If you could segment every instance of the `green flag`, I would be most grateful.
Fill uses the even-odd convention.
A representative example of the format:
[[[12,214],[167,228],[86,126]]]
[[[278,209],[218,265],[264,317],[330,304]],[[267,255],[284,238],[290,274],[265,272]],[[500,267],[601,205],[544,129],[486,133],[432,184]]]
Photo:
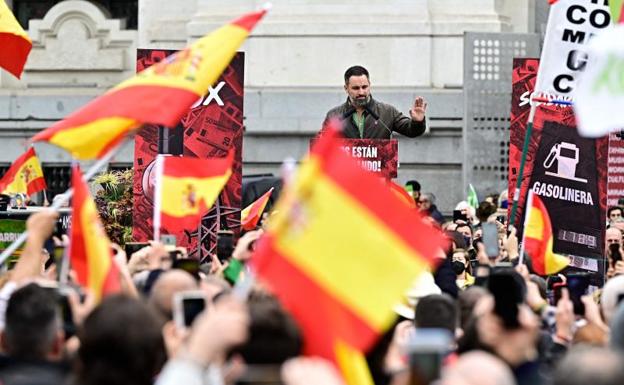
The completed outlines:
[[[611,16],[611,19],[612,23],[620,23],[624,20],[621,20],[622,14],[622,12],[623,0],[609,0],[609,4]]]
[[[467,198],[467,203],[472,207],[476,209],[478,208],[479,202],[477,194],[472,184],[469,184],[469,186]]]

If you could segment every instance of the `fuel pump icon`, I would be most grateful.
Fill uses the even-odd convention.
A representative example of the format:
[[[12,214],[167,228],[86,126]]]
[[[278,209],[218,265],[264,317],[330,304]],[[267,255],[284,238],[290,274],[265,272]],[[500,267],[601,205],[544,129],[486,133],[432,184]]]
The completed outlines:
[[[570,180],[587,183],[587,179],[579,178],[575,176],[576,172],[576,168],[579,162],[579,148],[574,143],[562,142],[560,143],[556,143],[551,149],[543,164],[544,168],[547,169],[551,168],[556,160],[557,162],[557,172],[546,171],[545,173],[548,175]]]

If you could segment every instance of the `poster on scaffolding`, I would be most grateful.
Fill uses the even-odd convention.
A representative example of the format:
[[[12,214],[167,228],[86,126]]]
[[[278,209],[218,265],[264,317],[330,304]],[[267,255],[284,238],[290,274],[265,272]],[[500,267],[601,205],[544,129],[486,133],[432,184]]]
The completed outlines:
[[[216,231],[221,230],[234,230],[236,234],[240,227],[240,210],[242,198],[242,168],[244,75],[244,53],[239,51],[206,96],[199,99],[173,130],[178,131],[177,136],[182,138],[182,155],[201,158],[225,156],[230,148],[235,148],[235,158],[231,177],[209,213],[203,218],[204,229],[202,233],[198,230],[193,231],[173,232],[163,227],[162,233],[175,236],[177,245],[187,247],[190,257],[206,257],[208,252],[214,252],[216,245]],[[133,218],[133,241],[144,242],[153,238],[153,194],[155,178],[154,162],[159,150],[159,125],[146,125],[135,135],[134,174],[133,193],[134,197]],[[137,54],[137,72],[167,57],[176,51],[153,49],[138,49]],[[203,252],[199,253],[198,240],[201,236],[204,248]]]
[[[553,251],[571,256],[571,267],[601,274],[606,212],[608,138],[597,139],[583,138],[578,134],[573,109],[569,106],[539,103],[536,114],[523,176],[520,201],[515,224],[521,234],[524,218],[524,209],[528,189],[533,190],[545,203],[550,216],[554,238]],[[529,100],[534,88],[539,59],[514,59],[512,81],[512,97],[510,139],[509,194],[513,193],[518,176],[530,105]]]

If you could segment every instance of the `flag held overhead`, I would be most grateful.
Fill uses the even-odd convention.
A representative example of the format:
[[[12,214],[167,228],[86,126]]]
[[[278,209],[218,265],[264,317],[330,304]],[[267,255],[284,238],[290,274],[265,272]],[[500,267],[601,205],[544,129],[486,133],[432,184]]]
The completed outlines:
[[[7,194],[16,194],[21,193],[31,195],[39,191],[45,190],[47,188],[40,162],[37,157],[34,148],[30,147],[27,151],[18,158],[15,161],[0,180],[0,193]]]
[[[197,41],[185,49],[170,56],[118,85],[106,93],[34,137],[31,141],[47,141],[65,149],[78,159],[88,159],[99,158],[120,141],[128,133],[145,123],[174,127],[196,101],[206,93],[227,66],[254,26],[265,15],[266,9],[239,18]]]
[[[22,73],[29,54],[32,48],[32,42],[20,25],[9,8],[5,0],[0,0],[0,66],[18,78],[21,78]]]

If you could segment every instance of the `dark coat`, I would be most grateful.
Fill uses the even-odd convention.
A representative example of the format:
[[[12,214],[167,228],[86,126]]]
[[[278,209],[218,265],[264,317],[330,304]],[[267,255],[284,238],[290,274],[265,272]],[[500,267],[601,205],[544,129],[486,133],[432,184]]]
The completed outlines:
[[[370,111],[373,111],[379,118],[379,122],[367,111],[363,112],[365,117],[363,138],[386,139],[390,138],[390,130],[400,133],[408,137],[416,137],[423,134],[426,129],[425,119],[420,122],[414,121],[409,117],[403,114],[391,105],[377,101],[371,97],[367,106]],[[347,138],[352,138],[357,139],[361,137],[358,128],[354,122],[352,115],[349,114],[353,109],[348,99],[345,103],[330,110],[327,114],[325,120],[323,127],[330,119],[335,117],[343,121],[343,135]]]

